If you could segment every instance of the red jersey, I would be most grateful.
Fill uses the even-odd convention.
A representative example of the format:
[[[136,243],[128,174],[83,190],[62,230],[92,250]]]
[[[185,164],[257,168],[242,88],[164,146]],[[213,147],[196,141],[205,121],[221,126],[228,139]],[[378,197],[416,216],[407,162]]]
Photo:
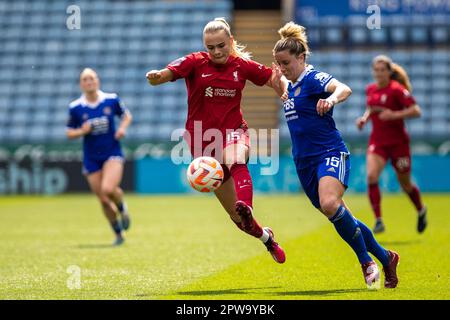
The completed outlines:
[[[366,89],[367,105],[372,111],[370,118],[372,121],[372,130],[369,141],[369,144],[384,145],[392,145],[402,143],[409,143],[409,137],[407,133],[403,119],[397,120],[390,120],[384,121],[379,119],[379,113],[383,107],[394,111],[404,109],[410,107],[416,103],[414,98],[405,87],[395,80],[391,80],[387,86],[383,88],[379,88],[376,83],[368,85]]]
[[[195,52],[174,61],[166,67],[173,72],[173,81],[181,78],[185,78],[188,96],[188,114],[186,124],[186,130],[192,134],[194,130],[194,121],[202,121],[202,131],[212,128],[220,129],[225,135],[227,129],[237,129],[246,124],[243,118],[240,104],[243,90],[247,79],[259,86],[264,85],[271,78],[272,70],[256,62],[238,57],[234,57],[230,56],[227,62],[223,65],[212,63],[207,52]]]

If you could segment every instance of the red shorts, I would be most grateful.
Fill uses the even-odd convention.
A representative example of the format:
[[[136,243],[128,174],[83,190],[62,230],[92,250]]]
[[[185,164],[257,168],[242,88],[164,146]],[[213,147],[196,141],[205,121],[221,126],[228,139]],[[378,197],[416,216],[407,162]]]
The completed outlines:
[[[410,148],[409,144],[405,143],[390,145],[386,145],[382,146],[374,144],[370,144],[368,147],[367,152],[376,154],[382,157],[386,162],[390,160],[395,170],[399,173],[407,173],[411,171],[411,155]]]
[[[241,144],[246,146],[250,149],[250,138],[249,133],[247,128],[240,128],[235,130],[228,133],[225,138],[225,143],[224,148],[234,144]]]
[[[213,136],[213,139],[206,138],[206,135],[200,138],[199,137],[195,138],[193,133],[189,132],[189,134],[185,135],[185,139],[190,148],[191,154],[194,158],[201,156],[208,156],[216,158],[218,161],[222,161],[222,150],[231,145],[241,144],[246,146],[250,148],[250,137],[247,126],[233,130],[227,130],[226,134],[221,132],[219,137]],[[205,137],[204,139],[209,141],[203,141],[203,137]],[[215,139],[222,139],[218,141]]]
[[[221,134],[222,141],[218,141],[216,144],[215,138],[210,141],[204,141],[201,139],[194,140],[193,136],[194,137],[193,133],[189,133],[189,139],[185,134],[185,139],[189,146],[192,155],[194,159],[201,156],[208,156],[213,157],[219,161],[222,165],[224,172],[224,182],[228,180],[230,176],[229,168],[221,162],[223,162],[223,150],[227,147],[231,145],[236,145],[241,144],[246,146],[250,149],[250,137],[247,126],[233,130],[227,130],[226,134]]]

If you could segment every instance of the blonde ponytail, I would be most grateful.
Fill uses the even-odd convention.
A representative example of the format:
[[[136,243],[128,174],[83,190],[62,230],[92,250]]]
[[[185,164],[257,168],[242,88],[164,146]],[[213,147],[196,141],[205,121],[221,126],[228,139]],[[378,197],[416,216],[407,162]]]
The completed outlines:
[[[291,21],[291,22],[286,23],[283,27],[278,30],[278,34],[279,34],[281,38],[275,45],[273,51],[275,53],[286,50],[289,50],[290,54],[298,56],[304,53],[306,57],[310,55],[310,51],[305,27],[297,24]]]
[[[412,86],[407,73],[403,67],[395,63],[392,63],[392,70],[391,79],[395,80],[401,84],[411,93],[412,93]]]
[[[381,62],[385,63],[387,67],[391,72],[391,74],[390,79],[394,80],[398,82],[404,86],[411,94],[412,92],[412,86],[408,75],[406,71],[403,67],[398,64],[393,62],[392,59],[385,55],[379,55],[374,58],[372,64],[373,65],[376,63]]]
[[[228,23],[225,18],[220,17],[213,20],[207,23],[203,30],[203,34],[210,33],[214,33],[223,29],[228,36],[228,37],[232,38],[231,29]],[[245,50],[246,46],[241,44],[237,43],[237,41],[233,38],[231,46],[231,55],[239,57],[243,59],[247,59],[247,60],[251,59],[251,53]]]

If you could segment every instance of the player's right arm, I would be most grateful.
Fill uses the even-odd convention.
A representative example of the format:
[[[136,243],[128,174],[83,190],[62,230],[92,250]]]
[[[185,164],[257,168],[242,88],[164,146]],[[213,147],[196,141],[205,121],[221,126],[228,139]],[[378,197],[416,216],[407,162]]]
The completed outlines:
[[[67,123],[66,135],[69,139],[73,139],[81,137],[90,133],[92,129],[92,126],[89,120],[82,122],[80,117],[79,116],[74,110],[75,109],[71,108],[69,110],[69,115]]]
[[[80,128],[72,128],[68,127],[66,131],[66,134],[69,139],[73,139],[78,138],[90,133],[92,129],[92,127],[88,120],[87,121],[83,123]]]
[[[148,72],[147,71],[146,77],[150,85],[154,86],[162,84],[173,80],[174,76],[172,71],[167,68],[163,68],[165,69],[157,70],[152,70]]]
[[[366,108],[364,114],[360,117],[356,119],[355,123],[358,129],[361,131],[370,119],[371,114],[375,112],[381,112],[380,108],[383,109],[385,108],[375,106],[367,105],[366,104]],[[367,85],[365,91],[366,97],[369,97],[370,93],[370,89],[371,85]]]
[[[174,81],[181,78],[185,78],[189,76],[193,71],[199,58],[201,59],[201,55],[194,53],[192,53],[177,59],[168,64],[166,67],[160,70],[153,70],[149,71],[146,75],[149,84],[154,86],[162,84],[170,81]]]
[[[359,130],[362,130],[365,125],[369,121],[371,113],[370,107],[366,107],[366,109],[362,117],[357,118],[356,123],[357,126]]]

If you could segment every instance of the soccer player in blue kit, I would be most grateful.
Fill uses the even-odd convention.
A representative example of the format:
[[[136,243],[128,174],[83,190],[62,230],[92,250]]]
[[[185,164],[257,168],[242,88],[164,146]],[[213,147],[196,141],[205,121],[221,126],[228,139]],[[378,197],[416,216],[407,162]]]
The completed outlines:
[[[83,172],[86,176],[90,187],[100,201],[103,211],[115,234],[116,238],[113,245],[121,245],[124,241],[123,230],[128,230],[130,223],[130,219],[126,204],[123,200],[123,191],[119,186],[122,179],[124,163],[124,157],[120,145],[119,140],[125,136],[126,131],[132,120],[131,112],[123,105],[117,94],[103,92],[99,89],[100,81],[95,71],[89,68],[85,68],[80,75],[80,85],[83,95],[78,99],[70,103],[69,118],[67,125],[67,138],[72,139],[83,137]],[[114,120],[115,115],[121,117],[120,125],[116,131]]]
[[[377,265],[368,253],[372,253],[382,264],[385,275],[384,287],[389,288],[396,288],[398,281],[396,270],[399,259],[399,255],[380,246],[367,226],[353,216],[342,198],[347,186],[350,168],[349,152],[332,118],[334,106],[348,98],[352,90],[346,85],[324,72],[317,71],[305,61],[310,52],[304,27],[290,21],[278,31],[281,37],[273,49],[274,57],[280,67],[278,71],[280,79],[282,74],[289,82],[288,91],[284,98],[284,109],[292,141],[292,152],[298,176],[306,194],[314,206],[324,214],[334,226],[341,238],[347,242],[356,254],[362,267],[364,278],[369,289],[377,288],[379,284],[380,273]]]

